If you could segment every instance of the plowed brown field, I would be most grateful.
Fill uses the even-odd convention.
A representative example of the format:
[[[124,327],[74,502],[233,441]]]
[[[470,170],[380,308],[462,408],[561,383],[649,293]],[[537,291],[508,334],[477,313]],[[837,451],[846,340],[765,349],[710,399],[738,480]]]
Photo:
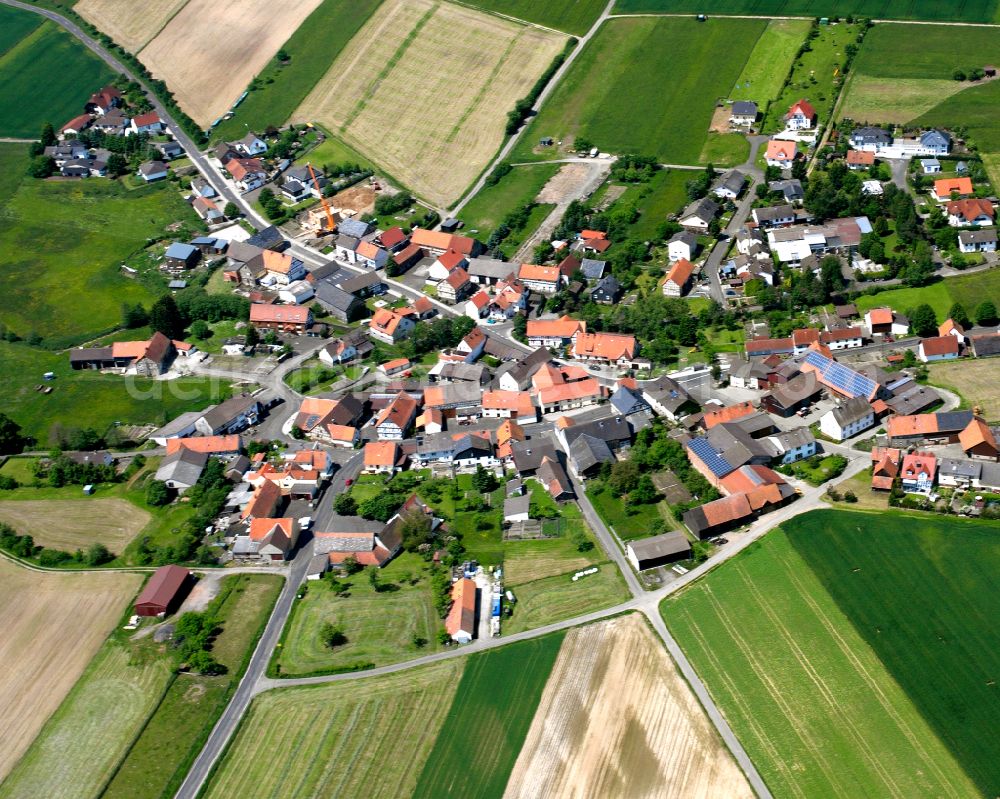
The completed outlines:
[[[704,799],[753,797],[752,791],[661,644],[638,613],[571,630],[567,635],[504,794],[504,799],[553,799],[587,797],[642,799],[660,797]]]

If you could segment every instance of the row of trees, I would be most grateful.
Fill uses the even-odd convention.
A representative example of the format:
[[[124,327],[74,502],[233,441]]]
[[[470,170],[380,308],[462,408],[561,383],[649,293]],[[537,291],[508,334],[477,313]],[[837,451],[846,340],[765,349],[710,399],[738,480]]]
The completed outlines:
[[[233,295],[209,295],[202,287],[193,287],[180,291],[177,295],[165,294],[158,298],[148,310],[140,304],[124,304],[122,310],[122,325],[129,330],[149,325],[154,331],[160,332],[172,339],[183,339],[189,325],[195,333],[200,332],[202,338],[207,337],[207,324],[229,319],[245,320],[249,319],[249,302],[244,298]],[[198,321],[203,324],[195,328]],[[247,329],[248,336],[252,328]]]

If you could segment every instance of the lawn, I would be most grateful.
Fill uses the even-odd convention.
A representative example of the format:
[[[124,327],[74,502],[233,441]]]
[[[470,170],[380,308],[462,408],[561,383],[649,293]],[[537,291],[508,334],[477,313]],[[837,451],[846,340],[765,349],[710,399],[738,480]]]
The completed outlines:
[[[824,456],[816,455],[810,458],[779,467],[780,471],[806,481],[812,486],[817,487],[841,474],[847,466],[847,459],[840,455],[833,454]]]
[[[997,390],[997,381],[1000,374],[1000,364],[991,359],[975,359],[949,363],[937,363],[929,365],[929,382],[955,392],[962,398],[962,408],[978,408],[987,421],[994,422],[1000,421],[1000,394]]]
[[[631,597],[623,578],[616,565],[608,560],[597,565],[598,573],[584,576],[574,582],[570,572],[521,584],[510,582],[506,584],[516,596],[513,615],[502,622],[502,632],[508,635],[539,627],[589,612],[604,609],[626,601]]]
[[[947,3],[936,0],[826,0],[819,2],[815,0],[716,0],[708,11],[713,14],[798,15],[810,17],[851,15],[885,18],[978,22],[997,22],[997,0],[967,0],[961,3]],[[706,10],[704,4],[694,0],[617,0],[614,11],[618,13],[701,13]]]
[[[761,112],[765,111],[767,104],[779,95],[794,59],[810,28],[810,23],[806,20],[775,19],[769,22],[763,33],[757,41],[729,96],[733,100],[749,100],[757,103]]]
[[[115,423],[160,425],[186,411],[199,410],[229,395],[229,385],[210,378],[190,377],[169,381],[161,381],[101,374],[91,371],[74,371],[70,368],[67,355],[48,352],[19,343],[11,344],[0,341],[0,381],[4,386],[5,412],[22,426],[24,434],[34,437],[43,450],[65,433],[75,429],[92,428],[103,434]],[[52,371],[57,377],[48,383],[54,390],[48,395],[35,391],[46,371]]]
[[[529,728],[565,634],[558,632],[536,639],[520,642],[469,657],[450,708],[413,793],[414,799],[438,799],[445,796],[477,797],[501,796]]]
[[[533,202],[545,183],[559,171],[560,164],[545,164],[535,166],[515,167],[495,185],[484,187],[463,209],[457,216],[464,224],[463,234],[474,235],[484,242],[505,216]]]
[[[0,21],[0,100],[4,113],[0,120],[0,136],[27,138],[37,136],[43,124],[50,121],[56,128],[83,112],[83,105],[91,93],[98,90],[114,77],[114,72],[61,28],[48,20],[38,26],[38,16],[30,12],[5,8]]]
[[[467,659],[455,658],[440,663],[387,676],[316,686],[274,689],[255,698],[203,795],[208,799],[227,799],[240,796],[285,796],[300,799],[317,799],[329,797],[406,797],[412,794],[420,769],[426,760],[445,719],[444,709],[450,705]]]
[[[102,796],[108,799],[137,797],[172,797],[240,680],[256,642],[262,632],[284,582],[281,576],[240,574],[224,577],[220,592],[211,606],[222,627],[212,646],[213,656],[228,669],[227,674],[215,677],[180,675],[171,685],[157,709],[133,745]]]
[[[513,160],[541,159],[548,155],[532,151],[540,138],[548,136],[560,141],[583,136],[604,151],[651,154],[668,163],[699,163],[716,101],[726,97],[742,70],[758,37],[767,28],[764,20],[713,19],[705,23],[679,18],[634,18],[607,21],[583,51],[521,139]],[[688,64],[712,63],[712,69],[687,69]]]
[[[816,109],[820,125],[827,125],[843,79],[841,72],[846,59],[846,46],[855,42],[861,30],[861,25],[838,24],[818,27],[819,35],[810,42],[811,49],[805,53],[794,63],[790,81],[770,106],[762,127],[765,132],[783,131],[785,124],[785,115],[792,104],[803,98],[807,99]]]
[[[750,143],[744,135],[736,133],[721,134],[709,133],[699,158],[700,162],[724,168],[737,166],[744,163],[748,159],[750,151]]]
[[[40,181],[26,176],[27,150],[25,145],[0,144],[0,171],[11,170],[19,179],[0,182],[0,297],[0,322],[24,338],[36,332],[48,347],[61,348],[87,341],[120,325],[122,303],[151,303],[158,295],[142,281],[126,279],[118,270],[123,260],[145,247],[148,238],[162,236],[167,225],[183,221],[190,231],[200,229],[200,222],[171,184],[165,183],[128,190],[120,182],[98,179],[69,182]],[[174,235],[187,236],[183,230]]]
[[[418,555],[404,553],[379,572],[383,591],[375,592],[364,572],[343,579],[350,584],[347,597],[338,597],[325,581],[309,583],[308,594],[296,604],[276,662],[280,676],[287,677],[376,667],[438,651],[437,635],[442,623],[435,610],[426,565]],[[322,643],[320,633],[322,625],[327,622],[342,626],[347,643],[332,650]],[[414,638],[424,639],[420,647],[414,643]]]
[[[93,499],[85,497],[79,492],[79,498],[56,500],[5,500],[5,494],[0,494],[0,520],[9,524],[23,535],[31,535],[37,545],[72,553],[78,550],[85,550],[94,542],[102,543],[113,553],[122,553],[126,546],[152,519],[149,513],[121,498],[105,498]],[[102,519],[101,523],[95,524],[94,519]]]
[[[775,795],[809,796],[991,796],[1000,782],[998,739],[991,733],[1000,723],[1000,701],[992,680],[998,669],[996,620],[1000,602],[994,583],[1000,557],[995,525],[926,516],[819,511],[798,517],[787,529],[778,529],[664,604],[663,617],[703,678]]]
[[[939,321],[943,321],[952,305],[956,302],[962,303],[969,313],[973,315],[977,306],[986,299],[1000,304],[1000,270],[995,269],[989,271],[947,278],[920,288],[898,288],[872,295],[863,295],[855,298],[855,303],[861,313],[876,307],[889,306],[902,313],[924,303],[928,304],[934,309]]]
[[[615,205],[622,206],[628,204],[633,205],[639,213],[639,217],[629,228],[628,233],[631,238],[642,240],[651,240],[657,238],[660,229],[670,215],[678,213],[688,201],[685,187],[688,180],[692,179],[696,173],[684,170],[663,169],[656,172],[648,183],[628,185],[624,193],[615,201]]]
[[[291,59],[284,66],[273,60],[257,77],[254,84],[260,87],[254,89],[237,108],[233,117],[220,123],[213,131],[212,140],[241,138],[250,129],[260,131],[270,125],[278,126],[283,125],[344,48],[380,4],[382,0],[324,0],[287,41],[283,47]]]
[[[643,506],[631,509],[635,513],[630,513],[620,498],[615,496],[610,489],[595,481],[590,481],[587,491],[587,496],[606,524],[624,541],[650,536],[650,527],[652,520],[656,518],[656,509],[652,506]]]
[[[296,160],[296,165],[302,165],[309,162],[316,167],[348,163],[354,163],[366,168],[373,168],[371,162],[328,132],[324,130],[325,137],[323,141],[318,144],[301,157]]]
[[[468,4],[484,10],[512,17],[579,36],[585,34],[597,19],[606,4],[606,0],[546,0],[542,2],[535,0],[471,0]]]

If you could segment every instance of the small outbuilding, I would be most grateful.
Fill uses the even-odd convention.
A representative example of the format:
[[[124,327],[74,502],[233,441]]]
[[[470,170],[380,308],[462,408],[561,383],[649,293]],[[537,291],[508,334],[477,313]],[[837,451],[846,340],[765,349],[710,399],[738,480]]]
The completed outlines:
[[[691,545],[686,535],[682,531],[676,530],[648,538],[629,542],[626,547],[626,557],[639,572],[648,569],[691,558],[692,553]]]
[[[150,579],[136,601],[135,606],[136,615],[147,617],[156,616],[164,616],[176,609],[191,587],[192,577],[190,570],[176,565],[168,565],[159,568]]]

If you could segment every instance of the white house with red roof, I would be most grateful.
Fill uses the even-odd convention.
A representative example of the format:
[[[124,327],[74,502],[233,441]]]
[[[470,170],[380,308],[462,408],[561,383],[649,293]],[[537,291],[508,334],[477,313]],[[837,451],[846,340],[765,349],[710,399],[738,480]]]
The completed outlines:
[[[808,130],[815,126],[817,119],[817,115],[815,110],[811,104],[805,99],[800,99],[792,105],[786,115],[786,128],[790,130]]]

